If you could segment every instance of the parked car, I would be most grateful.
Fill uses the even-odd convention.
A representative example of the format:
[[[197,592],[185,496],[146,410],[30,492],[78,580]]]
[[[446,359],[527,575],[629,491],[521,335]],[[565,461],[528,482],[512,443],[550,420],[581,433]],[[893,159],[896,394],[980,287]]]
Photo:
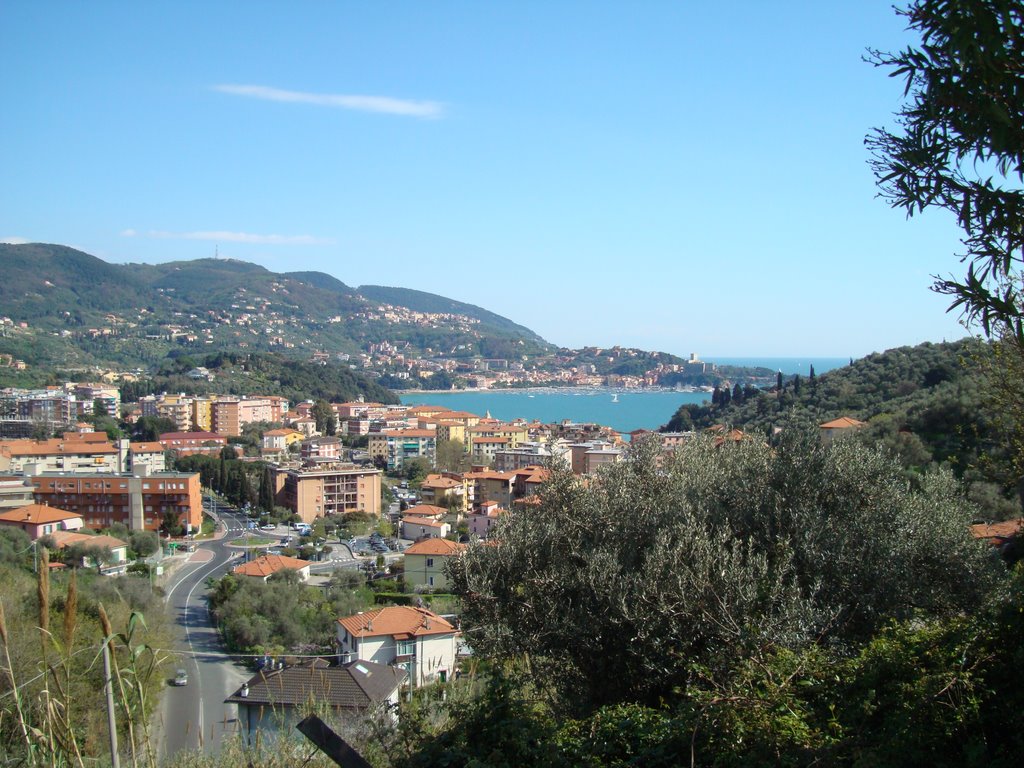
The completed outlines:
[[[180,668],[176,670],[175,676],[172,683],[176,686],[183,686],[187,685],[188,681],[188,675],[186,669]]]
[[[268,523],[260,526],[260,530],[267,531],[276,531],[277,526],[273,524]]]

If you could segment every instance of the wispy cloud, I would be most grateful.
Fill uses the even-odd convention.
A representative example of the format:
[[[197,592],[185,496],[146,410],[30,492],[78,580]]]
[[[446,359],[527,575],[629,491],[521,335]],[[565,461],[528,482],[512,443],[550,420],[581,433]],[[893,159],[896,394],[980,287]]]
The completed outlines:
[[[399,99],[381,96],[341,94],[323,94],[284,90],[266,86],[252,85],[220,84],[211,87],[215,91],[235,95],[280,102],[308,104],[360,111],[424,118],[440,118],[443,113],[443,106],[440,102]]]
[[[152,230],[142,233],[132,229],[126,229],[121,232],[122,237],[144,237],[154,239],[176,239],[255,244],[284,245],[317,245],[332,244],[335,240],[308,235],[292,235],[262,234],[226,231],[215,231],[175,232]]]
[[[5,244],[26,244],[32,242],[25,238],[13,236],[9,237],[0,237],[0,243]]]

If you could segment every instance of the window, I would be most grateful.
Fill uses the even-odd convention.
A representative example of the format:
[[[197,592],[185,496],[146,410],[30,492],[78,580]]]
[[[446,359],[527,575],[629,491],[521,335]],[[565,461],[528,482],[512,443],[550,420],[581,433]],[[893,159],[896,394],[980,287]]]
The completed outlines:
[[[429,586],[434,586],[434,577],[432,576],[430,576],[428,580],[429,582]]]
[[[433,567],[434,563],[434,559],[432,558],[427,558],[426,562],[426,566],[429,567]]]
[[[415,641],[409,640],[404,641],[399,641],[396,645],[396,655],[400,656],[413,655],[415,654]]]

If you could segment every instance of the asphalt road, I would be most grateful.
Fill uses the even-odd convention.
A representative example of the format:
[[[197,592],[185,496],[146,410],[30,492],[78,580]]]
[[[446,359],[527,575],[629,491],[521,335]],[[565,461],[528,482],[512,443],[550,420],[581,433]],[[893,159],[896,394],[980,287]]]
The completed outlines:
[[[186,686],[167,686],[162,697],[159,718],[159,761],[168,763],[178,751],[202,749],[207,753],[216,753],[224,736],[236,733],[236,706],[225,704],[224,700],[252,675],[251,670],[228,657],[208,613],[206,600],[208,579],[219,577],[242,561],[242,550],[231,546],[233,541],[247,534],[248,518],[239,511],[219,506],[216,515],[220,522],[217,538],[197,543],[197,549],[185,564],[178,566],[166,586],[166,606],[176,625],[175,648],[180,654],[171,666],[170,683],[175,669],[185,669],[189,678]],[[355,567],[359,564],[345,544],[332,543],[332,560],[313,565],[311,572],[325,573],[339,567]],[[282,527],[268,535],[280,538],[293,533]]]
[[[167,609],[176,622],[176,648],[181,654],[171,667],[186,669],[189,679],[186,686],[168,686],[162,698],[160,710],[160,757],[162,762],[183,749],[194,750],[201,747],[208,753],[215,753],[224,735],[235,731],[236,706],[224,704],[224,700],[252,673],[227,657],[208,614],[205,583],[208,578],[221,576],[238,561],[238,551],[226,545],[242,534],[246,520],[245,515],[221,509],[218,514],[226,531],[222,537],[200,543],[187,562],[176,569],[166,587]]]

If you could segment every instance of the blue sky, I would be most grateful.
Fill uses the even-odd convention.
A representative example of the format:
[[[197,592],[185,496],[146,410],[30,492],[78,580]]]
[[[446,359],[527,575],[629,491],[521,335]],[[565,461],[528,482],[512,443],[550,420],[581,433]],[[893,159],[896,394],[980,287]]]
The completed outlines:
[[[158,262],[220,255],[259,263],[274,271],[321,270],[351,285],[380,284],[415,288],[486,307],[566,346],[621,344],[688,355],[858,356],[899,345],[958,338],[966,334],[930,287],[932,275],[959,271],[955,223],[939,212],[909,221],[877,198],[862,139],[872,126],[891,125],[903,86],[862,61],[866,48],[897,49],[911,40],[888,0],[828,2],[378,2],[212,3],[7,2],[0,11],[4,39],[0,131],[0,240],[66,243],[111,262]]]

